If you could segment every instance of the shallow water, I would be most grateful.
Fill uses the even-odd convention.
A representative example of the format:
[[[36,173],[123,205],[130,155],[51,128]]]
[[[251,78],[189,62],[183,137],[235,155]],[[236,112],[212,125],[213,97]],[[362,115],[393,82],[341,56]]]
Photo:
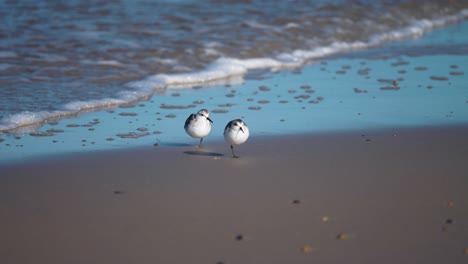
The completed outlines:
[[[252,70],[301,66],[308,61],[329,55],[357,49],[367,49],[394,41],[421,36],[433,29],[463,20],[468,17],[468,8],[465,2],[426,1],[279,1],[99,1],[93,4],[70,0],[65,3],[1,1],[0,14],[4,23],[0,23],[0,131],[10,131],[25,125],[40,123],[52,117],[62,117],[105,106],[122,104],[150,97],[155,91],[178,87],[188,87],[214,81],[238,83]],[[466,55],[466,47],[456,50]]]
[[[374,129],[390,129],[397,134],[398,128],[405,127],[466,125],[468,121],[468,92],[466,88],[468,63],[468,22],[462,21],[426,33],[420,38],[415,38],[354,50],[342,50],[326,51],[328,55],[309,60],[306,66],[287,69],[277,65],[282,62],[275,57],[240,59],[221,57],[200,70],[175,73],[159,73],[151,76],[151,70],[134,80],[125,80],[119,85],[110,85],[113,89],[98,92],[90,85],[84,85],[82,90],[70,89],[60,89],[75,82],[62,82],[67,76],[59,76],[54,80],[58,85],[54,87],[65,97],[63,101],[51,90],[33,90],[25,96],[14,99],[18,90],[3,85],[0,91],[5,96],[0,98],[3,112],[12,113],[5,105],[13,105],[19,109],[24,105],[13,103],[17,100],[28,100],[26,106],[39,110],[6,115],[2,120],[2,127],[10,132],[0,135],[0,164],[33,158],[46,158],[67,153],[145,146],[152,149],[160,146],[181,147],[186,150],[197,144],[199,140],[188,137],[183,130],[183,124],[188,115],[202,108],[208,109],[214,122],[212,132],[205,140],[206,150],[210,152],[210,142],[222,140],[222,130],[228,121],[240,117],[250,126],[251,140],[264,135],[275,135],[326,132],[349,130],[370,131],[361,139],[366,141]],[[10,73],[4,62],[19,62],[22,54],[9,51],[1,51],[3,73]],[[75,76],[82,85],[99,73],[90,66],[88,74]],[[83,93],[92,93],[94,100],[72,101],[70,95],[76,95],[82,99]],[[127,66],[111,66],[116,73],[125,72]],[[116,105],[96,111],[87,111],[97,106],[104,106],[111,103]],[[66,118],[48,119],[53,115],[70,115]],[[35,126],[17,127],[27,123],[35,123]],[[105,82],[97,86],[98,90],[104,87]],[[2,75],[3,81],[11,77]],[[125,94],[119,89],[128,89]],[[45,88],[49,82],[42,82]],[[116,63],[107,61],[108,65]]]

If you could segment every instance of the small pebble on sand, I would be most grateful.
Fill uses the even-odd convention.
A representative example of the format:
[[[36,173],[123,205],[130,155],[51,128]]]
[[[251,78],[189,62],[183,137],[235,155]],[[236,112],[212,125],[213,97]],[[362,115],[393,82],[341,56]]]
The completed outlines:
[[[349,238],[349,235],[347,233],[341,232],[336,236],[336,239],[340,240],[344,240]]]
[[[305,245],[306,246],[302,246],[300,249],[301,252],[304,253],[309,253],[313,251],[313,248],[311,246]]]
[[[455,220],[454,220],[450,218],[449,218],[447,219],[446,219],[445,223],[447,224],[451,224],[455,223]]]
[[[268,87],[263,85],[261,87],[260,85],[258,89],[261,91],[268,91],[272,90]]]
[[[262,108],[258,106],[252,106],[247,108],[250,110],[259,110]]]
[[[137,116],[137,113],[129,112],[123,112],[118,114],[121,116]]]
[[[439,81],[448,81],[449,79],[448,77],[442,76],[430,76],[431,81],[432,80]]]

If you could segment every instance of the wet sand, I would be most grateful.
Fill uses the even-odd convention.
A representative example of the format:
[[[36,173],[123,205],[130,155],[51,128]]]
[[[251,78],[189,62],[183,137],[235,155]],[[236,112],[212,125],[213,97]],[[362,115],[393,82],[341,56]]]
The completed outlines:
[[[190,146],[151,146],[129,150],[96,152],[63,156],[21,164],[0,166],[0,263],[239,263],[467,263],[468,259],[468,127],[400,129],[260,138],[255,136],[236,150],[241,159],[231,159],[228,145],[208,143],[201,149]]]

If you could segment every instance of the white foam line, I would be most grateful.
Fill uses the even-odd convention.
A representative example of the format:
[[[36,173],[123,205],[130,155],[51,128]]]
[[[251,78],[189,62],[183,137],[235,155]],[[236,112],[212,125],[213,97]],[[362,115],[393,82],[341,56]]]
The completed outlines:
[[[79,114],[80,112],[121,105],[130,103],[151,97],[155,91],[167,89],[186,88],[202,84],[219,84],[233,80],[237,83],[242,82],[245,75],[249,70],[260,69],[267,69],[274,70],[285,68],[301,67],[310,60],[321,58],[334,54],[355,50],[370,48],[390,42],[421,36],[430,30],[463,20],[468,17],[468,9],[464,9],[457,14],[432,20],[417,20],[407,27],[373,36],[367,41],[358,41],[350,43],[342,42],[336,42],[328,46],[315,48],[311,50],[297,50],[291,53],[283,53],[274,58],[254,58],[248,59],[220,58],[202,70],[188,73],[168,74],[159,74],[150,76],[142,80],[130,82],[126,85],[134,90],[117,93],[117,98],[109,98],[98,100],[72,102],[64,105],[62,111],[44,112],[25,112],[9,116],[2,119],[0,125],[0,133],[9,132],[22,127],[40,124],[50,119],[60,118]],[[14,53],[4,52],[0,54],[2,57],[14,56]],[[101,61],[101,63],[112,65],[119,65],[114,61]]]

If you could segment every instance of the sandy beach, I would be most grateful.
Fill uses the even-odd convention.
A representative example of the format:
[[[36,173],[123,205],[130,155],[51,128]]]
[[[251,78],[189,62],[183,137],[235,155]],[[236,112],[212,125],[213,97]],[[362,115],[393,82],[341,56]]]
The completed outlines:
[[[241,159],[231,159],[229,148],[223,143],[209,144],[200,149],[192,146],[167,147],[163,146],[79,154],[18,165],[0,166],[0,263],[294,263],[466,263],[468,259],[467,173],[468,169],[468,127],[433,127],[414,129],[399,129],[260,138],[255,136],[237,149]]]

